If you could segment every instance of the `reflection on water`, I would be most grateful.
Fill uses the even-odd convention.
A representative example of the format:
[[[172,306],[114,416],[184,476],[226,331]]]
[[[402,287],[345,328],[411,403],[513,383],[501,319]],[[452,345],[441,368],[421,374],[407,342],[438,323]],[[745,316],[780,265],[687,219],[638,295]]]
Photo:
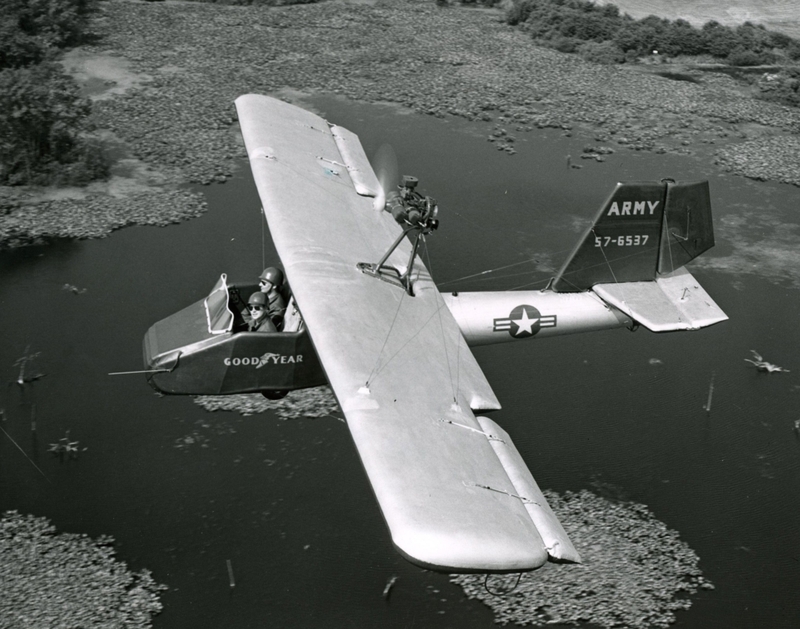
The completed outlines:
[[[0,507],[47,517],[62,531],[114,535],[120,557],[170,586],[155,626],[488,626],[493,616],[446,578],[411,566],[396,555],[345,425],[331,417],[281,422],[269,413],[246,417],[223,411],[210,414],[187,398],[155,396],[140,376],[108,377],[109,372],[140,368],[142,335],[156,321],[205,295],[222,271],[234,278],[254,277],[275,254],[267,233],[262,243],[260,203],[245,167],[230,183],[204,188],[211,208],[206,215],[179,226],[127,228],[103,240],[59,243],[0,254],[0,377],[8,383],[18,376],[13,362],[30,347],[46,376],[35,382],[36,432],[13,386],[3,389],[4,428],[47,475],[48,483],[4,436],[0,444]],[[691,267],[696,276],[732,320],[701,332],[667,335],[618,331],[475,350],[504,408],[492,417],[508,430],[541,486],[560,492],[579,491],[601,481],[646,506],[700,556],[700,568],[717,589],[698,593],[690,610],[677,612],[684,627],[782,625],[797,617],[799,603],[787,583],[800,583],[800,563],[791,557],[800,542],[800,442],[794,437],[800,365],[794,365],[799,331],[789,323],[800,305],[794,269],[775,263],[782,244],[795,242],[798,189],[720,176],[709,159],[616,152],[601,163],[586,159],[582,169],[568,169],[566,159],[594,140],[577,132],[569,139],[554,131],[518,134],[513,157],[485,141],[492,128],[395,113],[394,109],[319,98],[313,102],[328,118],[359,133],[369,156],[385,141],[395,146],[403,172],[419,176],[422,191],[438,199],[442,225],[428,243],[433,276],[449,290],[504,289],[547,280],[547,264],[559,265],[617,180],[710,178],[719,245]],[[56,442],[67,432],[88,449],[76,460],[54,458],[40,445]],[[792,372],[775,375],[759,373],[744,361],[752,349]],[[194,432],[206,447],[174,447]],[[715,377],[712,412],[704,411],[712,373]],[[388,602],[381,593],[392,575],[399,576]],[[229,588],[227,560],[236,574],[236,589]]]

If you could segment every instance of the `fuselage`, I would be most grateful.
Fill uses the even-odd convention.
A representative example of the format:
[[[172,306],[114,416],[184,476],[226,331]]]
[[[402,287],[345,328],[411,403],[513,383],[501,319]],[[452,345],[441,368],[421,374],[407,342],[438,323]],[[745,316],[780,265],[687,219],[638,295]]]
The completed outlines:
[[[307,330],[301,325],[290,332],[209,331],[208,299],[199,301],[153,325],[144,338],[144,359],[150,385],[162,393],[179,394],[212,395],[257,392],[282,392],[325,384],[327,379]],[[452,314],[469,346],[483,345],[633,326],[632,320],[618,310],[606,304],[590,291],[575,293],[557,293],[551,290],[542,291],[441,293],[441,297]],[[245,294],[255,287],[239,285]]]

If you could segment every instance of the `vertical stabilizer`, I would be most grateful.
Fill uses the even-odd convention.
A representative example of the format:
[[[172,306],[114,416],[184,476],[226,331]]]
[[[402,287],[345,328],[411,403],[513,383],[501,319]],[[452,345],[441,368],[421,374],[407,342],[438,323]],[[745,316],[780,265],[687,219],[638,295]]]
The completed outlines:
[[[610,196],[602,206],[591,228],[587,231],[554,280],[552,287],[557,292],[573,292],[586,290],[598,283],[611,283],[654,280],[659,258],[659,243],[661,234],[666,185],[659,183],[618,183]]]

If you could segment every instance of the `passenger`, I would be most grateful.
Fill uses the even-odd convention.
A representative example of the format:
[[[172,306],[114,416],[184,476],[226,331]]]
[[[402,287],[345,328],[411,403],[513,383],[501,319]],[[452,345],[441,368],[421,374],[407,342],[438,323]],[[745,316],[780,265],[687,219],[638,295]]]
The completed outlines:
[[[248,313],[244,315],[244,319],[247,326],[247,331],[274,332],[278,332],[277,328],[268,314],[267,306],[268,302],[267,295],[261,292],[255,292],[250,297],[248,301]]]
[[[259,278],[260,292],[268,298],[268,314],[276,328],[280,330],[286,310],[286,302],[280,291],[284,281],[284,277],[282,271],[274,267],[268,267],[262,273]]]

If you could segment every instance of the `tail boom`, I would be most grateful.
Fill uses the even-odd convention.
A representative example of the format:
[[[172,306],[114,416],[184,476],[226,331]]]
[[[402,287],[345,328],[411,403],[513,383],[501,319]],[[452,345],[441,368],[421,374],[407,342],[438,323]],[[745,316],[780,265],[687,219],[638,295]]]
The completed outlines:
[[[682,183],[664,179],[660,182],[619,183],[600,209],[593,223],[546,290],[538,291],[487,292],[442,294],[469,345],[479,345],[624,327],[632,329],[641,324],[655,332],[698,329],[726,320],[727,316],[683,266],[714,245],[708,181]]]
[[[443,299],[456,320],[469,346],[483,345],[508,342],[536,337],[546,337],[634,326],[632,319],[616,308],[610,306],[592,292],[574,293],[556,293],[550,290],[538,291],[472,292],[442,294]]]

